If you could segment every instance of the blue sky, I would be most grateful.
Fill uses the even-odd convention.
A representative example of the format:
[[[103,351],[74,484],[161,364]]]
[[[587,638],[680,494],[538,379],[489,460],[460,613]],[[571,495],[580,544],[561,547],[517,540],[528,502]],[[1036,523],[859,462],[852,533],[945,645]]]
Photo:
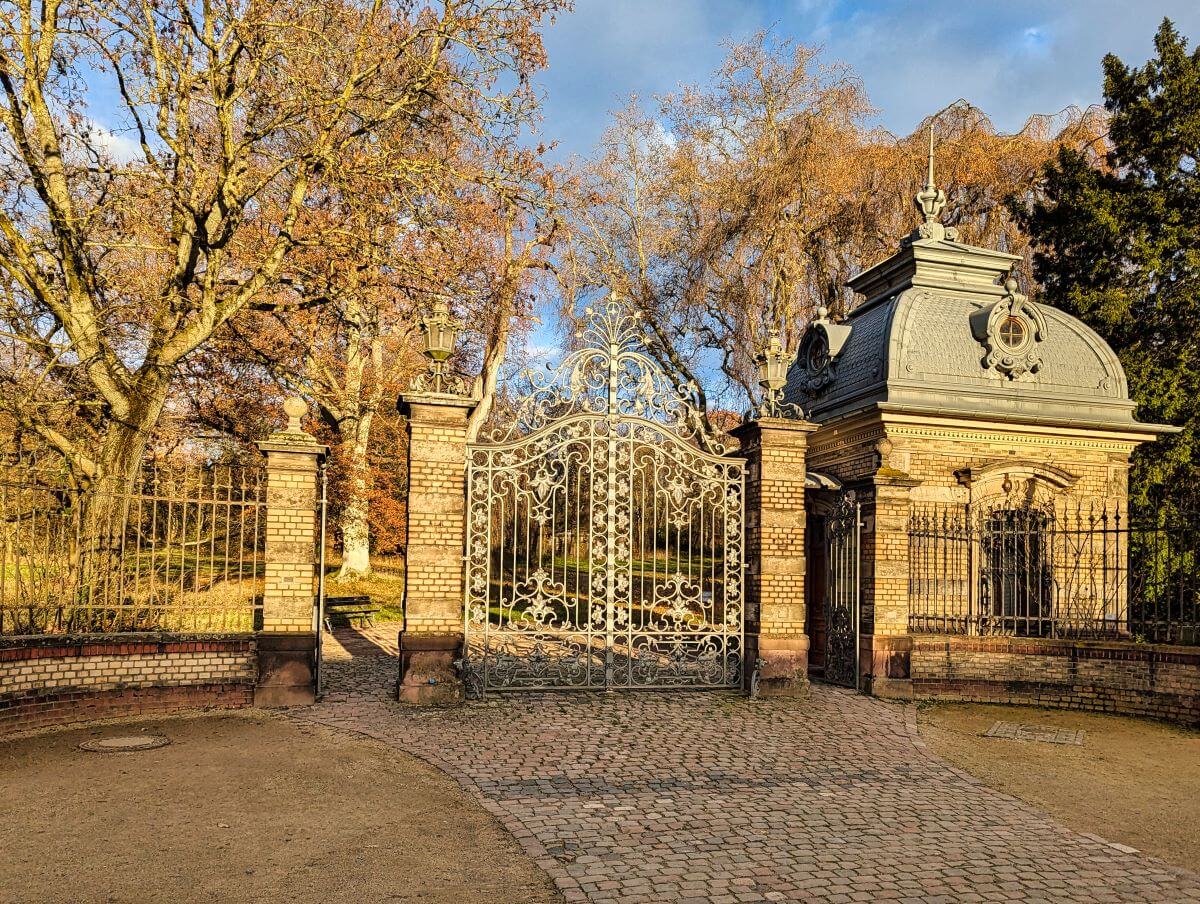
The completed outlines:
[[[1171,17],[1193,45],[1200,40],[1200,3],[1195,0],[1013,0],[1009,2],[857,0],[576,0],[575,12],[563,16],[545,32],[551,67],[540,78],[546,93],[544,136],[560,140],[563,154],[587,154],[604,128],[609,114],[632,91],[646,97],[672,90],[681,82],[702,81],[724,56],[719,42],[773,26],[779,35],[824,47],[827,59],[849,63],[863,80],[883,127],[906,134],[925,116],[962,97],[982,108],[1002,131],[1018,130],[1030,113],[1054,113],[1071,104],[1086,105],[1101,100],[1100,59],[1112,51],[1129,63],[1139,64],[1152,54],[1152,37],[1164,15]]]

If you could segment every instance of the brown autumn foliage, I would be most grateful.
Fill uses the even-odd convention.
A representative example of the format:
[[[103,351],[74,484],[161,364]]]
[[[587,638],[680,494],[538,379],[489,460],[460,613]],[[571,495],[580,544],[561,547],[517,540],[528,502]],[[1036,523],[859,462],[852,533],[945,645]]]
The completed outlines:
[[[538,26],[564,4],[556,0],[466,0],[428,5],[407,0],[261,0],[213,5],[41,1],[0,10],[0,121],[17,152],[0,161],[0,424],[58,450],[81,482],[108,473],[129,474],[152,441],[171,449],[200,431],[243,444],[275,427],[282,397],[298,392],[311,403],[309,427],[331,445],[331,510],[349,578],[369,568],[369,551],[390,552],[403,542],[403,428],[392,404],[420,367],[419,318],[436,295],[448,296],[467,326],[456,362],[482,400],[469,425],[474,437],[505,390],[500,367],[532,319],[538,286],[556,276],[569,314],[579,299],[614,287],[645,313],[655,356],[682,383],[691,385],[713,431],[727,429],[732,409],[757,396],[750,358],[771,323],[793,343],[818,305],[842,315],[851,303],[845,279],[889,253],[916,222],[911,202],[924,176],[925,125],[937,133],[939,182],[949,197],[946,219],[966,240],[1026,255],[1026,242],[1001,200],[1026,189],[1061,144],[1099,149],[1105,122],[1094,110],[1034,118],[1016,135],[999,135],[981,112],[960,101],[901,139],[867,127],[871,109],[864,87],[845,66],[823,64],[816,50],[761,35],[735,46],[709,82],[620,111],[596,154],[573,175],[552,168],[517,139],[539,110],[527,76],[546,62]],[[86,118],[86,66],[117,76],[137,147],[131,158],[115,155],[113,141]]]
[[[616,115],[593,160],[588,161],[572,212],[570,266],[563,269],[564,309],[573,314],[578,299],[614,288],[646,315],[653,354],[682,384],[694,386],[696,404],[730,405],[759,398],[751,359],[773,324],[792,346],[819,305],[839,316],[854,302],[844,284],[851,275],[891,253],[916,223],[912,200],[925,176],[926,129],[931,123],[937,136],[939,181],[948,193],[947,224],[958,226],[963,240],[1027,255],[1027,241],[1005,209],[1003,198],[1032,188],[1042,164],[1063,144],[1099,149],[1105,120],[1099,111],[1068,111],[1056,117],[1035,117],[1016,135],[999,135],[983,113],[961,101],[930,118],[905,139],[866,126],[871,109],[863,84],[844,66],[822,64],[816,50],[760,34],[744,44],[730,44],[727,58],[708,83],[684,88],[646,107],[635,98]]]
[[[448,122],[475,134],[525,118],[533,102],[527,75],[545,62],[538,26],[561,6],[558,0],[447,0],[437,4],[400,0],[230,0],[218,3],[63,0],[23,0],[0,9],[0,119],[7,148],[0,165],[0,402],[21,433],[34,436],[61,455],[81,483],[109,474],[128,477],[135,471],[184,366],[224,326],[251,309],[299,309],[323,302],[300,277],[305,249],[334,236],[345,246],[370,241],[336,202],[339,189],[425,190],[430,134],[442,135]],[[115,84],[134,146],[129,157],[114,154],[112,136],[95,127],[85,113],[98,72]]]
[[[277,394],[299,394],[315,406],[314,430],[331,445],[330,477],[331,521],[342,552],[338,580],[353,580],[370,572],[370,553],[396,546],[397,512],[386,522],[380,486],[396,486],[395,463],[404,446],[396,424],[395,400],[426,365],[420,353],[420,318],[436,296],[451,298],[467,327],[458,358],[462,372],[478,373],[476,422],[486,416],[510,336],[527,324],[532,280],[546,267],[555,229],[553,216],[557,174],[540,161],[541,154],[518,147],[512,128],[473,129],[452,117],[420,136],[424,179],[419,185],[345,184],[323,200],[329,227],[300,249],[289,272],[288,286],[321,303],[235,317],[202,359],[202,379],[193,380],[196,420],[221,430],[238,429],[221,411],[247,408],[247,392],[263,400]],[[381,447],[374,432],[385,424],[394,438],[392,447]],[[242,382],[247,372],[258,370],[279,392],[266,392],[261,379]]]

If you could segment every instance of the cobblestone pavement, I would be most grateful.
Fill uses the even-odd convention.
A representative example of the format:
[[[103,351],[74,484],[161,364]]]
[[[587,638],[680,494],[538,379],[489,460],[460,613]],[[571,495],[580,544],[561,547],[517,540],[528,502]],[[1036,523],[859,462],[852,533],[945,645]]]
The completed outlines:
[[[350,628],[338,627],[322,636],[322,659],[325,666],[322,676],[322,688],[325,704],[361,699],[365,696],[375,699],[394,699],[395,683],[398,676],[398,637],[400,625],[396,623],[380,623],[368,628]]]
[[[713,902],[811,901],[1030,902],[1200,901],[1200,877],[1096,838],[1072,832],[1015,799],[989,789],[930,755],[917,738],[911,709],[816,685],[809,700],[749,700],[729,694],[527,695],[443,710],[413,710],[390,701],[395,681],[395,658],[368,654],[328,662],[326,700],[296,716],[381,739],[440,766],[498,817],[557,884],[567,901]]]

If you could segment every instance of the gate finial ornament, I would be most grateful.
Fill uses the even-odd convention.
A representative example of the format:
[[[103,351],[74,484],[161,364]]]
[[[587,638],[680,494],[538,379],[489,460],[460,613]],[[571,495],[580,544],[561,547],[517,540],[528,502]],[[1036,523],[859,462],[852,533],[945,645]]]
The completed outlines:
[[[497,442],[516,441],[569,414],[602,414],[614,418],[634,416],[654,422],[710,453],[723,454],[727,449],[704,428],[704,420],[697,404],[698,392],[695,384],[675,380],[649,352],[641,313],[626,303],[613,291],[602,302],[584,309],[585,319],[574,334],[579,345],[548,371],[527,369],[521,376],[528,382],[529,391],[517,404],[511,418],[487,432],[490,439]]]

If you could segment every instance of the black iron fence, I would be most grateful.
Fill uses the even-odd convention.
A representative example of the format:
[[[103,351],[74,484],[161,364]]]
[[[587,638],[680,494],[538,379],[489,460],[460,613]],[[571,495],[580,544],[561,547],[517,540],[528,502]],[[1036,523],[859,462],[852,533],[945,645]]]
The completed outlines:
[[[17,462],[0,466],[0,635],[142,631],[203,632],[252,631],[260,620],[264,572],[265,501],[263,469],[204,465],[148,466],[134,482],[108,481],[84,488],[71,484],[61,472]]]
[[[1001,503],[979,506],[944,504],[917,505],[911,514],[909,526],[910,609],[909,626],[912,632],[1043,637],[1118,638],[1163,643],[1200,644],[1200,531],[1195,518],[1158,512],[1132,518],[1121,506],[1108,503],[1061,503],[1050,506],[1009,506]]]

